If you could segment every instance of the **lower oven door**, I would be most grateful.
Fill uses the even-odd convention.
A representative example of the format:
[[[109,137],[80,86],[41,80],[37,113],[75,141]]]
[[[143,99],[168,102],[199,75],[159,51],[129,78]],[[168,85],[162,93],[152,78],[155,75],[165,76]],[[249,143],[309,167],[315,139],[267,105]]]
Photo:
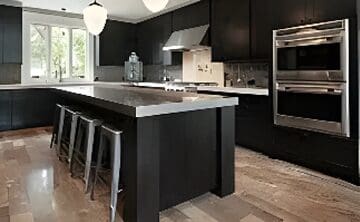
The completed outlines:
[[[292,127],[317,131],[344,136],[349,136],[349,131],[347,122],[348,118],[348,107],[346,104],[347,98],[345,84],[305,84],[283,83],[277,83],[276,88],[274,104],[274,120],[275,124]]]

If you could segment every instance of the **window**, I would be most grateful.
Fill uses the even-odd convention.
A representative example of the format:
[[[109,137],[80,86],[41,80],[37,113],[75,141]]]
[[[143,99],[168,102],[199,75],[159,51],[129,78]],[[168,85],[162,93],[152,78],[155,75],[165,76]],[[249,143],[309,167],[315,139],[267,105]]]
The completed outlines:
[[[87,59],[88,55],[87,44],[87,31],[79,28],[68,28],[44,25],[32,24],[30,26],[31,70],[31,78],[49,78],[55,80],[60,80],[85,78],[87,69]]]
[[[47,76],[48,56],[48,44],[47,46],[48,38],[48,28],[47,26],[37,25],[31,25],[30,30],[30,34],[31,56],[31,77],[43,77]]]

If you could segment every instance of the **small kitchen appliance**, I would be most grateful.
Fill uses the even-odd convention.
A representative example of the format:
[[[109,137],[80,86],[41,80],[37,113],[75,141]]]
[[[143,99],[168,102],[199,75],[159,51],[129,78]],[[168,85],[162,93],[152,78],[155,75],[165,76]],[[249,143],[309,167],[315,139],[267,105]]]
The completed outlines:
[[[137,56],[135,52],[132,52],[130,56],[128,61],[125,62],[125,81],[134,82],[139,82],[143,81],[143,64],[140,60],[139,62],[139,57]]]

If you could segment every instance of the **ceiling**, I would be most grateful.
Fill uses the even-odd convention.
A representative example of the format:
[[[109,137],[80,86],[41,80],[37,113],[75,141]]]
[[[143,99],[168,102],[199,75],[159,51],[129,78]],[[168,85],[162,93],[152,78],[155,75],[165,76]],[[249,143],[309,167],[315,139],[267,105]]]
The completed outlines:
[[[108,11],[109,17],[114,19],[132,22],[138,22],[155,16],[184,6],[196,2],[201,0],[170,0],[166,8],[162,11],[158,13],[154,14],[149,11],[145,6],[141,0],[98,0]],[[57,11],[61,11],[62,8],[66,8],[66,12],[81,14],[83,9],[93,0],[16,0],[22,3],[23,7],[27,7],[41,9]]]

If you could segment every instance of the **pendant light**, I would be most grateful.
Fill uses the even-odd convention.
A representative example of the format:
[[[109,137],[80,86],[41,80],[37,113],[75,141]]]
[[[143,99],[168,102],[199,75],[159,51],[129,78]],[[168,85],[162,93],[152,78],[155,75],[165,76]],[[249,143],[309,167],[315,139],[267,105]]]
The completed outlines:
[[[96,2],[96,0],[83,10],[84,20],[86,26],[89,32],[94,35],[99,35],[103,30],[105,26],[107,17],[107,10],[100,4]]]
[[[152,12],[158,12],[164,9],[168,3],[170,1],[168,0],[143,0],[143,2],[147,8],[148,9]]]

